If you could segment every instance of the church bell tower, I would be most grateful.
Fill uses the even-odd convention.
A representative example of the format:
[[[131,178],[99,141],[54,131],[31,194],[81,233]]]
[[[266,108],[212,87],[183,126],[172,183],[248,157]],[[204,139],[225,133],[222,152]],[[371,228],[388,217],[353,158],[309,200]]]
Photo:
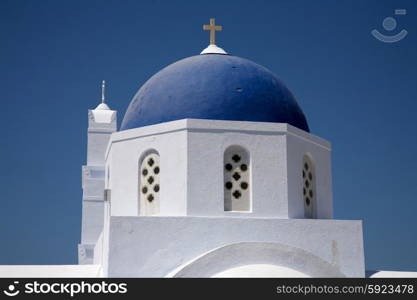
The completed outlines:
[[[105,102],[105,80],[102,83],[102,96],[101,103],[94,109],[88,111],[88,134],[87,157],[87,164],[82,167],[82,187],[83,191],[82,208],[82,225],[81,242],[78,247],[79,264],[92,264],[95,244],[103,228],[104,202],[105,176],[105,153],[111,134],[117,130],[117,111],[111,110]]]

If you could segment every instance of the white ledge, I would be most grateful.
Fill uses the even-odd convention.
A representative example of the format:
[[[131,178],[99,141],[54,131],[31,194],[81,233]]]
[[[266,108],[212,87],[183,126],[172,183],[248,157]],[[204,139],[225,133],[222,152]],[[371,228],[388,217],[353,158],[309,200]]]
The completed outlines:
[[[210,131],[214,132],[219,131],[235,131],[256,134],[276,135],[289,134],[304,139],[308,140],[328,150],[331,150],[331,143],[324,139],[304,131],[286,123],[262,122],[242,121],[226,121],[218,120],[196,119],[180,119],[182,120],[177,120],[120,131],[112,134],[106,152],[105,157],[106,159],[113,143],[133,139],[154,135],[165,134],[173,132],[186,130],[191,131]]]

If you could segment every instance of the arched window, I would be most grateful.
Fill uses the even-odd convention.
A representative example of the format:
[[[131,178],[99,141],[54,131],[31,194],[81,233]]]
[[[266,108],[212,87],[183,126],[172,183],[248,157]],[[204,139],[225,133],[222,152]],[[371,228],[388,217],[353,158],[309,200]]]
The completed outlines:
[[[231,146],[225,150],[224,156],[224,211],[249,211],[251,207],[250,197],[251,193],[250,178],[250,161],[248,152],[240,146]]]
[[[315,218],[316,202],[315,180],[315,176],[314,167],[312,161],[308,155],[305,155],[303,159],[302,175],[303,181],[303,188],[304,210],[304,214],[305,218]]]
[[[160,199],[160,161],[159,154],[155,151],[148,151],[147,153],[140,162],[139,175],[139,205],[140,215],[154,215],[159,213],[159,209],[160,205],[159,201]]]

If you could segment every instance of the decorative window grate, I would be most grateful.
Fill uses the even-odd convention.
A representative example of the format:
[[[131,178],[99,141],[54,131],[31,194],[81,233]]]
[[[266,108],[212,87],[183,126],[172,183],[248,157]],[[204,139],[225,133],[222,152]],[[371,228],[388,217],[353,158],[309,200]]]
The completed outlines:
[[[313,165],[309,157],[305,154],[303,161],[302,173],[303,185],[303,189],[304,209],[306,218],[314,218],[315,216],[316,191],[315,190],[315,177]]]
[[[250,175],[249,154],[242,147],[236,146],[231,146],[224,152],[224,211],[249,211],[251,206],[250,199]]]
[[[140,209],[141,215],[153,215],[159,213],[160,181],[160,161],[158,153],[148,153],[143,159],[140,165],[140,185],[139,189],[140,197]]]

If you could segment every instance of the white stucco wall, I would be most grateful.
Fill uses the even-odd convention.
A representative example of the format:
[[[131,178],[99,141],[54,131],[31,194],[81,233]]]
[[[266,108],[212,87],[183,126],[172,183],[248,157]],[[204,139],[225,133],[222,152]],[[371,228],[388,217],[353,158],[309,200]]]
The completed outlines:
[[[104,233],[102,232],[99,237],[96,243],[95,242],[94,253],[93,264],[97,265],[101,265],[103,262],[104,244],[103,237]]]
[[[152,148],[159,153],[161,166],[160,215],[219,216],[237,216],[256,217],[267,216],[283,218],[295,217],[304,218],[301,171],[303,154],[309,152],[317,165],[317,181],[318,217],[323,218],[332,218],[332,203],[330,153],[330,145],[327,141],[297,129],[287,124],[274,123],[225,121],[186,119],[113,133],[106,155],[106,170],[109,170],[110,186],[112,193],[112,207],[111,214],[115,216],[138,216],[138,165],[141,155]],[[224,204],[223,159],[225,150],[231,145],[238,145],[249,151],[251,168],[250,188],[252,203],[250,212],[224,212]]]
[[[105,153],[111,134],[117,130],[117,112],[109,109],[106,104],[100,104],[97,108],[88,112],[88,125],[87,152],[87,164],[82,167],[82,185],[83,191],[82,214],[82,219],[81,242],[78,246],[78,256],[80,264],[92,264],[95,243],[103,229],[105,173],[104,169],[105,159]]]
[[[156,150],[159,154],[160,158],[160,200],[160,215],[186,215],[187,173],[187,135],[185,131],[176,130],[165,123],[160,125],[148,126],[153,128],[136,129],[124,131],[113,134],[106,163],[106,167],[109,171],[109,187],[111,190],[111,214],[117,216],[135,216],[139,215],[139,162],[143,154],[152,149]]]
[[[247,122],[232,122],[191,120],[188,130],[188,197],[187,214],[197,216],[244,215],[248,217],[253,216],[266,216],[287,217],[287,189],[285,177],[287,168],[285,154],[285,135],[281,132],[263,133],[261,124],[254,128],[244,128],[251,124]],[[223,176],[224,168],[223,159],[225,150],[232,145],[242,146],[250,155],[251,177],[249,183],[252,210],[248,212],[232,212],[224,211],[224,181]]]
[[[286,175],[288,182],[288,218],[304,218],[304,202],[299,200],[303,198],[303,180],[301,175],[303,162],[303,156],[307,154],[314,165],[315,181],[316,203],[315,212],[316,218],[323,219],[329,219],[333,217],[332,181],[331,170],[331,147],[329,142],[316,138],[311,138],[311,135],[292,126],[290,133],[286,135],[286,142],[287,152],[286,161],[288,166]]]
[[[308,276],[333,276],[364,277],[364,258],[361,221],[261,218],[229,217],[157,217],[111,217],[108,226],[109,231],[103,237],[109,248],[104,250],[108,255],[107,264],[104,268],[105,275],[112,277],[164,277],[202,255],[220,247],[242,243],[255,243],[258,249],[251,247],[238,251],[228,248],[230,255],[222,255],[207,265],[220,268],[224,262],[229,261],[230,265],[223,266],[227,269],[210,269],[209,276],[240,265],[257,264],[270,264],[274,258],[274,265],[280,265],[304,273]],[[268,254],[269,246],[273,247],[274,255]],[[240,261],[239,251],[242,253]]]
[[[117,112],[112,110],[104,111],[88,110],[88,128],[87,151],[87,165],[92,166],[104,166],[106,148],[111,134],[117,130]],[[104,114],[108,115],[108,118],[101,118],[101,114]]]

